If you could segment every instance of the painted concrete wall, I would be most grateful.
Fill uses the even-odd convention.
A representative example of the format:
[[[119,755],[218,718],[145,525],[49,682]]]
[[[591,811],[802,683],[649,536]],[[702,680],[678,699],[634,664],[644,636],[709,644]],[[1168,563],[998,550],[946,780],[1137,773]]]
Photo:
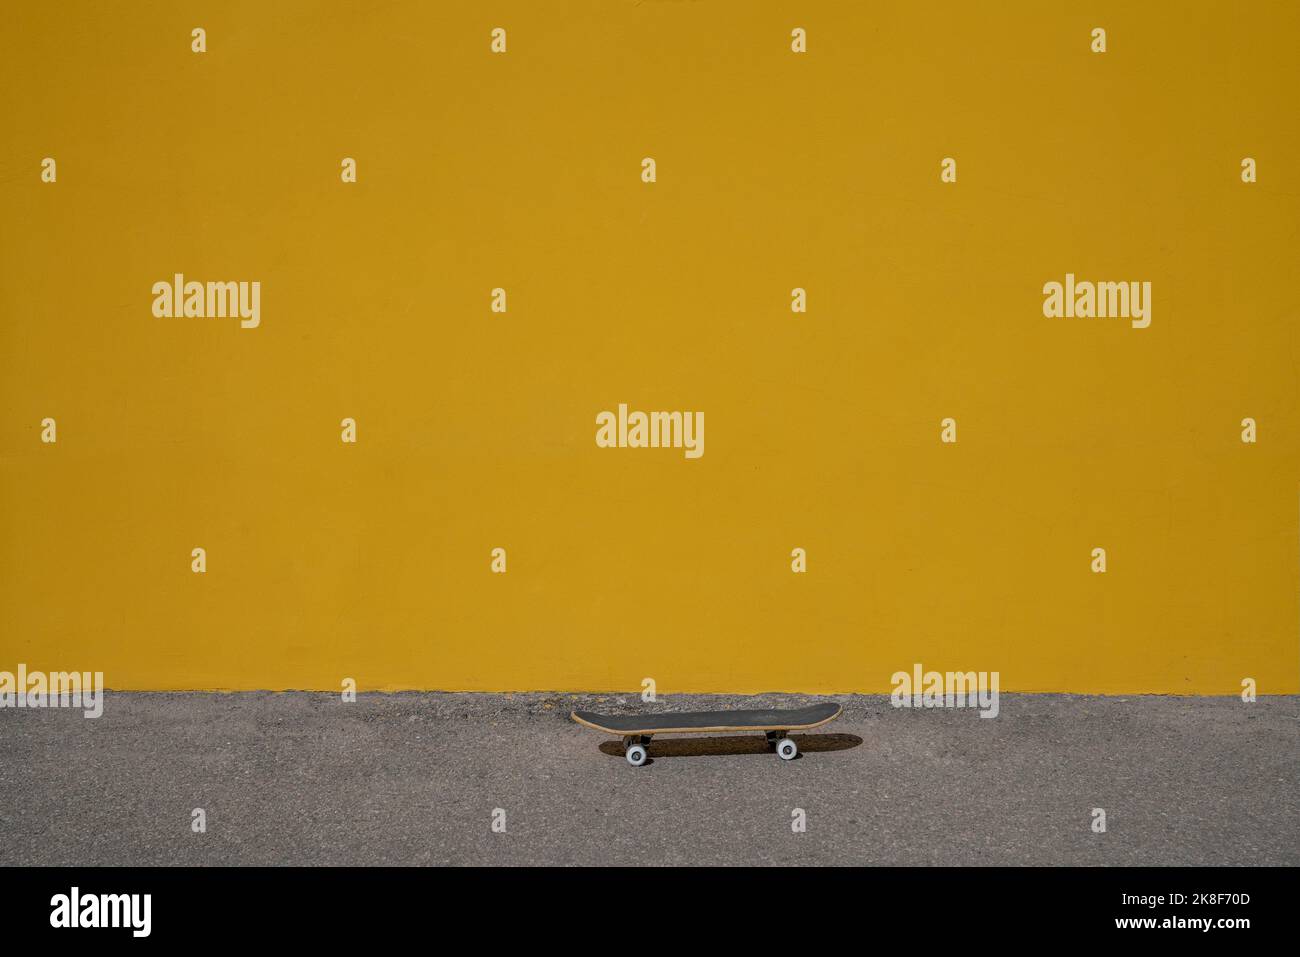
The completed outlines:
[[[115,689],[336,688],[349,676],[363,689],[637,689],[650,676],[660,691],[884,691],[900,669],[999,671],[1002,690],[1233,694],[1249,676],[1263,693],[1297,691],[1300,672],[1300,320],[1295,292],[1300,170],[1296,4],[896,5],[709,2],[690,3],[32,4],[8,12],[0,68],[0,669],[100,670]],[[600,433],[598,415],[642,411],[703,413],[703,447],[636,448],[637,421]],[[188,281],[259,283],[257,318],[184,316]],[[1089,282],[1151,283],[1125,317],[1053,316],[1051,282],[1077,307]]]

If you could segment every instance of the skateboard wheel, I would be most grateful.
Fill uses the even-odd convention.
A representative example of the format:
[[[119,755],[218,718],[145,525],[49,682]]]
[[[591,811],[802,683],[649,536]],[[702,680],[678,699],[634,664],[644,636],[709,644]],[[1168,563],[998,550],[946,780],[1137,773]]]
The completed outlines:
[[[793,740],[789,738],[782,738],[777,745],[777,753],[780,758],[787,761],[792,759],[797,755],[798,751],[797,746]]]
[[[643,745],[635,744],[627,748],[626,753],[626,759],[630,765],[637,767],[641,766],[647,761],[647,750]]]

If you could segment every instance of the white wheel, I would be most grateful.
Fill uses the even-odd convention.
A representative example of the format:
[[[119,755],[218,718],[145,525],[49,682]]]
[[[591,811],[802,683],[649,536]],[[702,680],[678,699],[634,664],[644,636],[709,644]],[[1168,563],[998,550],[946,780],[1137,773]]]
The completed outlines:
[[[626,750],[626,759],[630,765],[637,767],[641,766],[647,761],[647,749],[642,745],[638,744],[634,744]]]
[[[798,751],[797,746],[793,740],[789,738],[782,738],[777,745],[777,754],[783,760],[791,760],[797,755]]]

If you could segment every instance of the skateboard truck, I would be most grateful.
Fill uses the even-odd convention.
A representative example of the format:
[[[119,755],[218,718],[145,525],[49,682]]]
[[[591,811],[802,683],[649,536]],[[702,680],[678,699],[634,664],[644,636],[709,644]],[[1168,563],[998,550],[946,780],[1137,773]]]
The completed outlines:
[[[648,746],[653,735],[626,735],[623,739],[626,760],[634,767],[638,767],[644,764],[648,758]]]
[[[778,756],[784,760],[792,760],[798,753],[797,746],[793,740],[787,736],[786,731],[766,731],[765,735],[767,746],[775,749]]]

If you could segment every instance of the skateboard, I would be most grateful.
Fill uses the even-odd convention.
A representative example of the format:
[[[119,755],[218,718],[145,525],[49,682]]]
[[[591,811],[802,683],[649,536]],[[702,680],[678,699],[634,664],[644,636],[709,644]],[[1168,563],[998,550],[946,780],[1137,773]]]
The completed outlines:
[[[842,710],[838,703],[823,703],[795,709],[773,709],[664,713],[649,715],[606,715],[585,711],[573,711],[572,718],[578,723],[610,734],[622,736],[626,759],[634,768],[643,765],[648,757],[647,747],[654,734],[762,731],[780,759],[788,761],[796,757],[798,748],[787,732],[808,730],[825,724],[838,717]]]

